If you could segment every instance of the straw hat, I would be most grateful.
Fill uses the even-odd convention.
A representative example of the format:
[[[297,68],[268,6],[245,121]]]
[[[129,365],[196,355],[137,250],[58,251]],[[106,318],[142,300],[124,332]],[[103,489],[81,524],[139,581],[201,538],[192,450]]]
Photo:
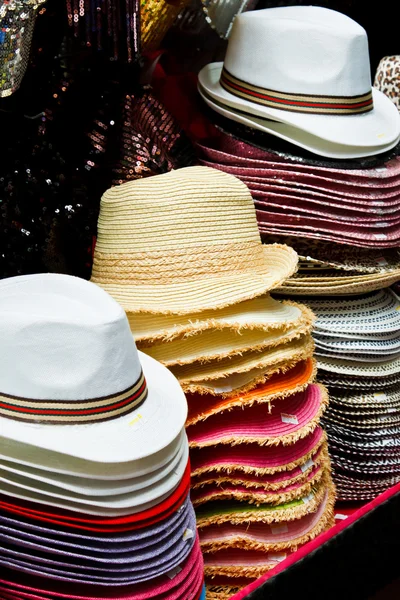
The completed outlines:
[[[276,328],[269,331],[249,330],[245,329],[239,332],[227,330],[221,330],[215,329],[204,331],[192,336],[146,347],[144,352],[168,367],[201,362],[207,363],[214,361],[242,355],[246,352],[265,351],[295,340],[306,334],[310,334],[313,326],[313,315],[310,310],[303,306],[299,305],[299,315],[291,327],[281,330]]]
[[[400,329],[400,304],[395,294],[390,290],[382,290],[377,292],[353,298],[323,300],[311,299],[307,302],[317,316],[315,327],[316,333],[325,335],[335,333],[340,334],[339,337],[348,337],[349,334],[354,333],[358,339],[370,334],[391,333],[397,333]]]
[[[0,362],[1,393],[0,420],[1,450],[7,446],[7,440],[63,455],[64,464],[71,457],[95,463],[115,464],[131,462],[151,456],[170,445],[181,433],[187,414],[186,400],[178,382],[167,369],[146,355],[138,355],[124,311],[113,299],[97,286],[80,279],[63,275],[42,274],[12,279],[9,285],[3,286],[0,302],[1,325]],[[148,436],[150,430],[157,435]]]
[[[313,488],[322,478],[324,471],[321,466],[316,466],[308,475],[305,482],[299,481],[280,489],[274,490],[267,490],[263,488],[249,488],[243,485],[232,484],[228,483],[212,484],[206,484],[198,489],[192,490],[191,497],[193,504],[196,508],[204,503],[216,500],[237,500],[247,502],[258,505],[263,504],[280,504],[304,497],[310,493]]]
[[[335,275],[319,281],[315,276],[302,276],[300,273],[298,277],[289,280],[282,286],[280,286],[275,292],[296,295],[311,295],[322,296],[326,295],[357,294],[365,293],[378,290],[392,285],[400,280],[400,269],[390,273],[382,274],[358,275],[340,278]]]
[[[269,413],[262,405],[242,408],[232,408],[228,420],[224,414],[218,414],[187,428],[190,448],[222,444],[232,445],[247,443],[257,443],[261,445],[284,445],[291,444],[306,436],[315,429],[328,403],[327,389],[318,384],[310,384],[305,391],[289,396],[273,406]]]
[[[378,357],[384,357],[400,351],[400,331],[392,334],[385,334],[379,337],[371,335],[369,338],[366,334],[361,338],[352,338],[327,336],[316,332],[312,333],[316,346],[316,351],[323,353],[325,351],[334,352],[342,354],[350,354],[359,355],[361,352],[364,356],[368,355]]]
[[[244,551],[251,550],[258,550],[266,552],[278,552],[286,550],[296,551],[299,546],[305,544],[334,523],[333,507],[335,498],[332,486],[325,494],[315,513],[308,514],[297,520],[279,524],[261,525],[254,523],[243,525],[230,525],[229,523],[216,526],[201,528],[200,542],[203,553],[207,554],[217,552],[226,548],[239,548]]]
[[[316,364],[314,360],[309,359],[305,361],[300,361],[287,371],[283,373],[276,373],[269,378],[266,382],[259,385],[252,390],[234,395],[215,396],[210,394],[186,394],[188,405],[188,418],[185,426],[193,425],[208,418],[212,415],[226,411],[239,406],[248,407],[254,404],[263,404],[267,403],[270,407],[273,400],[281,399],[287,396],[304,390],[308,385],[314,381],[316,373]]]
[[[157,176],[127,183],[110,189],[102,196],[92,279],[119,301],[127,312],[140,312],[164,314],[186,314],[204,310],[221,308],[259,296],[278,286],[296,270],[298,256],[292,249],[280,245],[263,246],[260,240],[252,198],[246,186],[234,177],[206,167],[189,167]]]
[[[361,390],[365,392],[369,392],[374,389],[378,392],[384,391],[400,383],[400,374],[397,373],[393,375],[376,378],[373,373],[360,375],[355,375],[341,374],[334,372],[319,370],[318,373],[318,380],[329,388],[349,390]]]
[[[224,379],[230,375],[239,375],[247,373],[251,374],[250,381],[254,379],[252,371],[257,370],[263,370],[265,374],[267,370],[278,366],[283,363],[287,364],[288,368],[299,360],[307,358],[312,355],[314,348],[314,344],[310,335],[303,335],[299,339],[284,344],[278,345],[271,350],[257,351],[247,351],[241,355],[230,358],[224,358],[206,363],[193,363],[186,365],[180,365],[172,367],[171,370],[179,380],[182,386],[185,391],[192,391],[191,384],[195,384],[199,387],[202,387],[200,382],[214,382],[218,380]],[[234,385],[232,389],[242,387]],[[230,391],[228,389],[220,391]],[[225,384],[222,380],[222,386]]]
[[[224,471],[209,471],[193,477],[191,483],[192,491],[206,486],[215,485],[231,485],[243,486],[249,489],[262,489],[266,491],[274,491],[281,490],[296,483],[306,484],[309,476],[315,467],[319,467],[324,464],[329,464],[327,444],[323,443],[314,453],[310,458],[298,466],[286,471],[277,471],[273,473],[260,474],[257,472],[253,474],[239,469],[232,469],[228,472]]]
[[[203,478],[205,474],[212,476],[228,475],[232,472],[241,472],[244,477],[249,474],[259,476],[290,471],[298,467],[305,469],[310,460],[314,460],[321,447],[326,441],[326,436],[321,427],[317,426],[309,435],[288,446],[261,446],[257,443],[251,444],[240,444],[230,447],[228,453],[223,445],[195,449],[191,450],[192,480],[194,485]]]
[[[400,373],[400,359],[398,358],[392,360],[377,362],[376,363],[366,362],[361,363],[357,361],[318,356],[317,361],[318,368],[322,370],[335,373],[361,377],[361,376],[382,378]]]
[[[229,523],[233,525],[240,525],[254,523],[265,523],[284,522],[296,520],[308,514],[315,512],[322,501],[325,495],[329,480],[326,474],[321,482],[317,485],[314,491],[300,499],[278,505],[263,504],[258,506],[244,502],[234,501],[224,502],[216,500],[199,507],[196,511],[197,519],[197,526],[201,534],[201,528]]]
[[[329,144],[342,146],[342,154],[335,157],[367,156],[373,147],[375,153],[383,152],[396,143],[400,134],[400,124],[397,111],[390,100],[371,86],[367,36],[365,30],[350,18],[338,12],[319,7],[291,6],[241,14],[234,23],[224,63],[216,63],[206,66],[199,75],[200,90],[217,103],[238,114],[243,113],[253,126],[282,137],[273,126],[283,124],[306,133],[325,143],[327,152],[315,151],[329,157]],[[271,58],[266,64],[265,56]],[[317,55],[322,63],[316,62]]]
[[[245,330],[272,331],[277,329],[284,331],[296,324],[301,316],[301,308],[298,304],[288,301],[281,302],[274,299],[269,295],[264,296],[232,305],[218,310],[203,311],[199,313],[192,313],[185,315],[162,315],[143,313],[128,313],[127,316],[138,347],[143,348],[158,343],[170,341],[200,333],[212,329],[227,332],[241,332]]]

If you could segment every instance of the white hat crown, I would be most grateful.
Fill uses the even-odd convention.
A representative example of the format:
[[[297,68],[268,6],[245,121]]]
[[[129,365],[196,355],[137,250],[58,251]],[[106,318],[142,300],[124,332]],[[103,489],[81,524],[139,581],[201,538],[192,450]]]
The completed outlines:
[[[235,19],[223,68],[235,78],[253,86],[286,94],[329,97],[336,98],[347,97],[351,98],[371,94],[371,78],[367,34],[361,26],[347,16],[332,10],[313,6],[296,6],[269,9],[245,13]],[[369,110],[373,107],[371,96]]]
[[[59,423],[96,422],[118,417],[134,408],[144,401],[147,391],[137,350],[123,309],[105,292],[94,284],[71,276],[46,274],[12,278],[0,283],[0,415],[15,419]]]

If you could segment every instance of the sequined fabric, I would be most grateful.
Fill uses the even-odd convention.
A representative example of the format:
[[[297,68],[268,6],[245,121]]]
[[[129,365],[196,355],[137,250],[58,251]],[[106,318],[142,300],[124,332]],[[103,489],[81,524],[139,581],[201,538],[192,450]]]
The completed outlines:
[[[121,141],[121,157],[114,171],[114,185],[139,178],[159,174],[177,168],[188,166],[195,162],[194,150],[189,140],[166,109],[153,95],[150,90],[146,90],[143,94],[127,95],[124,101],[124,112]]]
[[[141,0],[140,5],[141,29],[141,34],[142,48],[143,52],[153,51],[158,48],[161,42],[179,14],[184,8],[188,4],[189,0]]]
[[[11,0],[0,3],[0,97],[5,97],[9,96],[16,91],[19,87],[26,71],[29,59],[32,37],[38,8],[46,0]]]
[[[137,60],[140,50],[139,22],[140,0],[126,0],[118,2],[114,0],[66,0],[68,25],[73,31],[74,37],[79,39],[88,47],[105,51],[112,60],[122,59],[129,63]]]

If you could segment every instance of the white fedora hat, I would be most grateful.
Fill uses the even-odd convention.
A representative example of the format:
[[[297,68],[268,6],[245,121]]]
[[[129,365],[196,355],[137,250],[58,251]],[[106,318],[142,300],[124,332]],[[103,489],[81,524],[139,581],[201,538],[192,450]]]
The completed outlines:
[[[84,280],[64,275],[43,274],[17,278],[8,285],[0,286],[0,447],[6,446],[8,441],[24,444],[70,457],[107,465],[124,464],[150,457],[174,442],[183,429],[187,414],[186,400],[178,382],[168,370],[153,359],[137,351],[124,310],[104,290]]]
[[[332,144],[344,146],[343,158],[347,157],[346,146],[350,157],[359,152],[361,156],[369,155],[371,147],[377,153],[385,151],[396,143],[400,136],[400,118],[397,109],[384,94],[372,88],[367,36],[365,30],[353,20],[338,12],[315,6],[295,6],[269,9],[242,14],[235,19],[224,63],[214,63],[203,68],[199,75],[199,87],[213,102],[222,104],[230,110],[246,113],[250,118],[276,121],[298,129]],[[254,127],[261,128],[256,119]],[[323,146],[319,152],[324,155]]]

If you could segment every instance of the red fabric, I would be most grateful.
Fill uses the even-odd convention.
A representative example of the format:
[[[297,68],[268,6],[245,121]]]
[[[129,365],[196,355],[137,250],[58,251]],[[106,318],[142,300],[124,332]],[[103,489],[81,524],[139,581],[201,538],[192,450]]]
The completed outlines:
[[[184,475],[177,489],[164,501],[148,510],[138,513],[121,517],[107,518],[77,514],[69,511],[55,509],[52,513],[44,512],[42,506],[33,503],[17,500],[10,503],[0,499],[0,508],[9,513],[18,514],[27,518],[77,529],[100,532],[110,532],[129,531],[146,527],[165,519],[179,508],[187,497],[190,487],[190,463],[188,462]]]
[[[313,540],[303,546],[297,551],[290,555],[267,573],[231,597],[231,600],[243,600],[246,596],[259,587],[265,582],[276,575],[300,560],[317,548],[348,527],[360,518],[393,496],[400,493],[400,483],[399,483],[380,495],[376,498],[352,514],[345,520],[339,522],[331,529],[323,533]]]

